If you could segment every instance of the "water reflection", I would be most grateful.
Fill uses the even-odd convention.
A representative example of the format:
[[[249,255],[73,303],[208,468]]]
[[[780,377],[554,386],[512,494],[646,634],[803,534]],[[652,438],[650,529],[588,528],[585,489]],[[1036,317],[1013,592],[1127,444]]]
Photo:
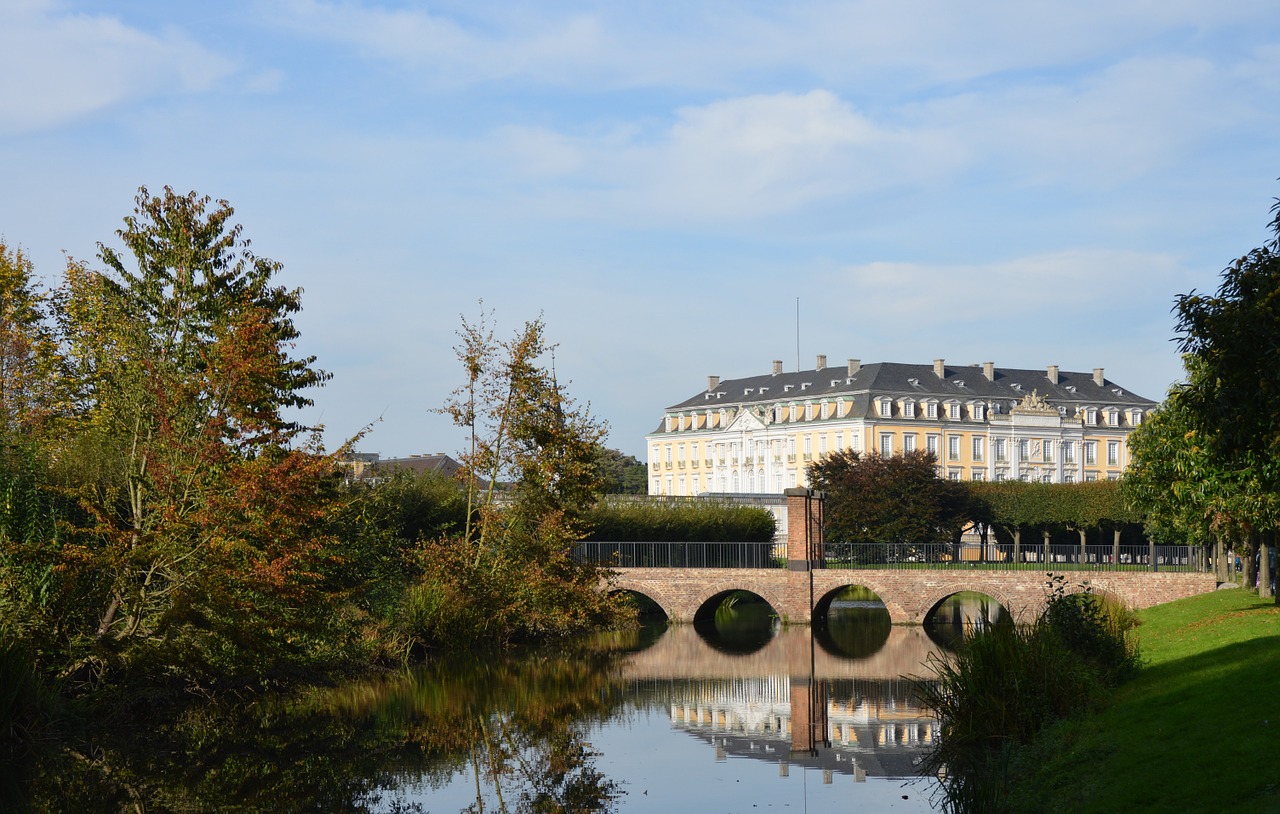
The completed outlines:
[[[825,613],[819,613],[815,619],[814,634],[819,645],[828,652],[834,655],[855,659],[867,658],[878,652],[887,642],[892,626],[890,616],[882,601],[871,591],[856,587],[846,589],[831,600],[825,607]]]
[[[926,619],[924,627],[931,639],[944,649],[954,651],[962,644],[967,632],[977,629],[984,629],[995,626],[1012,624],[1012,618],[998,602],[985,594],[965,591],[955,594],[940,603]]]
[[[922,629],[898,627],[870,634],[852,632],[853,621],[836,624],[835,647],[820,645],[809,628],[780,628],[750,612],[712,625],[718,638],[706,639],[695,627],[645,628],[601,638],[585,649],[517,658],[478,656],[254,706],[195,709],[136,727],[117,726],[50,745],[26,763],[20,805],[7,795],[6,807],[39,811],[422,811],[570,812],[727,809],[814,804],[815,808],[928,810],[928,788],[901,788],[907,778],[936,735],[936,724],[914,701],[903,675],[923,674],[925,661],[938,650]],[[751,650],[740,643],[759,640],[762,621],[769,638]]]
[[[780,628],[780,623],[774,610],[763,600],[752,594],[744,592],[733,592],[722,599],[713,611],[695,616],[694,629],[710,646],[721,652],[729,654],[748,654],[758,651],[769,643]]]

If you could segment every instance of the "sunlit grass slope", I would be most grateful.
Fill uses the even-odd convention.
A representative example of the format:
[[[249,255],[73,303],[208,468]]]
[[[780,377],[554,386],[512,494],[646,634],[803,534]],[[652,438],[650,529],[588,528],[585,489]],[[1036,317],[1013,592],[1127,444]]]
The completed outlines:
[[[1146,665],[1133,680],[1118,689],[1114,703],[1093,717],[1061,724],[1023,757],[1014,807],[1027,811],[1133,812],[1280,812],[1280,609],[1272,602],[1235,588],[1143,610],[1137,632]]]

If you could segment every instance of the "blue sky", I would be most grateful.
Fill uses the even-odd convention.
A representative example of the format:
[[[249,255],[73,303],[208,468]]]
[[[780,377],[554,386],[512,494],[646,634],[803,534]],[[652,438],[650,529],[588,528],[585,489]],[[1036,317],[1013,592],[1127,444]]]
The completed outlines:
[[[1214,288],[1221,268],[1267,238],[1268,209],[1280,190],[1280,7],[1272,0],[1071,0],[1067,2],[712,2],[648,3],[293,0],[198,3],[5,0],[0,9],[0,232],[55,279],[68,255],[94,261],[97,241],[111,243],[139,185],[194,190],[230,201],[258,253],[285,263],[284,282],[305,288],[301,348],[334,375],[306,419],[325,423],[331,447],[381,416],[361,448],[387,455],[459,450],[460,434],[432,411],[462,378],[451,349],[461,314],[477,316],[482,298],[504,332],[543,314],[562,382],[611,426],[610,444],[639,456],[664,407],[698,393],[711,373],[727,378],[767,372],[773,358],[797,365],[796,297],[800,299],[799,356],[805,368],[815,359],[947,363],[1105,370],[1118,384],[1157,400],[1180,374],[1169,309],[1177,293]]]

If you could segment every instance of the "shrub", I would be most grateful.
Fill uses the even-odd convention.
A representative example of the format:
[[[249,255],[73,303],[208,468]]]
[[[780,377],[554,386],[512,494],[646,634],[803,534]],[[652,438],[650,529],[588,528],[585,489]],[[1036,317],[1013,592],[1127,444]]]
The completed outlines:
[[[591,530],[584,540],[597,542],[772,542],[775,532],[775,519],[768,510],[757,507],[700,500],[674,501],[613,499],[599,502],[588,515],[587,520]]]
[[[1127,632],[1135,625],[1128,612],[1089,592],[1068,595],[1062,576],[1051,576],[1047,611],[1032,625],[999,626],[971,631],[958,653],[949,659],[935,657],[930,664],[934,674],[931,680],[917,680],[916,689],[924,704],[935,712],[941,723],[940,743],[924,764],[927,771],[942,776],[950,810],[970,812],[1003,810],[1010,762],[1018,750],[1027,746],[1048,726],[1101,703],[1104,689],[1127,676],[1139,664],[1136,646]]]

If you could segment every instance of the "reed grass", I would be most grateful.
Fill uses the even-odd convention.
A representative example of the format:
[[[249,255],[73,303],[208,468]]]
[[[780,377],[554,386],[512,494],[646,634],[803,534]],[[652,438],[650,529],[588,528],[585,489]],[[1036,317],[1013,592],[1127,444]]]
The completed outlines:
[[[1110,606],[1092,594],[1069,594],[1060,576],[1051,582],[1048,609],[1034,624],[994,626],[969,630],[961,649],[952,657],[935,657],[930,664],[934,675],[916,683],[918,696],[941,720],[940,744],[926,760],[925,769],[943,779],[946,809],[960,813],[1006,811],[1011,764],[1019,752],[1051,724],[1100,705],[1108,688],[1131,673],[1138,663],[1138,652],[1130,634],[1134,620],[1121,608]]]

